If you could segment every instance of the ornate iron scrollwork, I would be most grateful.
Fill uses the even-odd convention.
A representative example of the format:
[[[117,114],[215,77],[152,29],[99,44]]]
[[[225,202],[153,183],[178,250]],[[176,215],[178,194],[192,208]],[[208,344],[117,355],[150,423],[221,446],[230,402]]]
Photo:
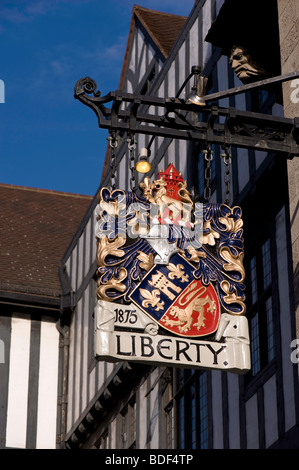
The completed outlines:
[[[79,80],[75,87],[75,98],[92,109],[97,116],[99,127],[120,133],[130,133],[173,138],[182,140],[207,142],[234,147],[239,147],[284,153],[289,158],[299,154],[299,118],[289,119],[264,114],[238,110],[234,108],[223,108],[213,105],[200,106],[200,112],[206,119],[194,121],[194,114],[199,112],[198,106],[178,98],[161,98],[153,96],[126,93],[118,90],[102,96],[94,80],[88,77]],[[207,102],[218,97],[219,93],[205,96]],[[237,87],[235,93],[239,93],[241,87]],[[228,90],[228,96],[234,93]],[[105,106],[110,102],[110,107]],[[189,112],[192,112],[192,119]]]

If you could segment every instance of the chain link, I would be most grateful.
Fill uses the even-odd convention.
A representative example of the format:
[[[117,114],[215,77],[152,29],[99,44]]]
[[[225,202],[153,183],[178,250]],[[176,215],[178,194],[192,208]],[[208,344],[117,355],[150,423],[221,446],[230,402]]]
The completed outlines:
[[[211,165],[211,163],[213,159],[213,152],[211,149],[211,145],[208,145],[206,149],[203,152],[206,163],[205,174],[205,180],[206,182],[204,190],[204,197],[207,202],[209,202],[211,197],[211,189],[210,184],[212,176]]]
[[[225,166],[224,182],[225,184],[224,203],[228,205],[230,205],[229,204],[231,200],[231,194],[230,190],[231,184],[231,170],[230,172],[231,159],[232,155],[229,153],[229,149],[225,144],[222,148],[223,150],[223,154],[222,152],[221,156],[223,159]]]
[[[111,151],[110,156],[110,188],[112,192],[116,187],[116,157],[115,150],[118,146],[118,142],[117,138],[114,133],[112,135],[111,133],[107,139],[108,140]]]
[[[133,135],[132,135],[127,139],[129,154],[130,152],[130,188],[132,192],[135,192],[136,190],[135,168],[135,154],[134,152],[136,148],[136,142]]]

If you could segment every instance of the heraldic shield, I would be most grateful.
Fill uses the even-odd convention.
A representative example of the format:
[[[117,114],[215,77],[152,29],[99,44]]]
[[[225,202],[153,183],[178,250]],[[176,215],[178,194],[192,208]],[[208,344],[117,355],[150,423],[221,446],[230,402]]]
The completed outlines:
[[[102,188],[98,195],[96,235],[97,241],[97,292],[98,304],[106,316],[99,313],[96,328],[101,332],[108,331],[108,323],[113,323],[113,331],[134,331],[135,336],[131,334],[132,356],[138,356],[135,351],[137,336],[147,331],[149,323],[151,327],[151,335],[166,335],[164,348],[170,346],[171,338],[184,338],[194,341],[226,341],[226,335],[232,338],[232,342],[239,342],[250,346],[245,315],[245,294],[243,258],[243,225],[241,209],[223,204],[202,204],[192,197],[181,174],[171,163],[164,172],[160,171],[156,180],[145,177],[141,184],[139,193],[117,189]],[[117,352],[121,351],[123,337],[117,332],[113,356],[117,361]],[[146,340],[149,348],[156,341],[152,336]],[[140,342],[143,353],[145,339],[142,335]],[[126,312],[126,320],[119,316],[119,312]],[[101,353],[102,357],[108,358],[109,353]],[[248,369],[248,359],[245,365],[240,368]],[[108,337],[101,342],[101,349]],[[228,364],[229,360],[224,358],[224,364]]]
[[[171,262],[165,266],[161,265],[154,266],[144,278],[138,287],[130,294],[130,298],[148,315],[161,326],[175,334],[183,336],[204,336],[215,332],[219,323],[220,313],[219,301],[215,290],[211,283],[205,287],[200,280],[196,280],[193,275],[194,268],[181,256],[176,254],[171,258]]]

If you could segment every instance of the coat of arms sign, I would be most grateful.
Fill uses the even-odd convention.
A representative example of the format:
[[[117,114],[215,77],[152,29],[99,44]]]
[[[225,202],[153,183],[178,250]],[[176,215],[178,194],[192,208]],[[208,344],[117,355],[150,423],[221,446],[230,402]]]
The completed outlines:
[[[96,234],[97,240],[97,305],[95,311],[95,355],[99,360],[118,361],[124,360],[172,366],[211,369],[220,369],[244,374],[250,367],[250,358],[248,324],[245,314],[245,294],[243,258],[244,254],[241,209],[223,204],[202,204],[194,201],[181,174],[171,163],[166,170],[158,173],[157,179],[152,182],[147,176],[140,185],[141,194],[117,189],[102,188],[98,197]]]

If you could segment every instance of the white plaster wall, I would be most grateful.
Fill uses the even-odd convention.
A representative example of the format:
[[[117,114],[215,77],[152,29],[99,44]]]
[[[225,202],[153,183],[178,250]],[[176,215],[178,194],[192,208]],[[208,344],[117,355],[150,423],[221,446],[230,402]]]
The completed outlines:
[[[246,403],[246,425],[247,447],[249,449],[259,449],[259,438],[258,417],[257,400],[257,396],[255,393]]]
[[[266,449],[278,439],[277,407],[276,382],[276,376],[274,375],[265,383],[263,388],[264,392],[264,404],[265,426],[265,437],[266,441],[265,443]]]

